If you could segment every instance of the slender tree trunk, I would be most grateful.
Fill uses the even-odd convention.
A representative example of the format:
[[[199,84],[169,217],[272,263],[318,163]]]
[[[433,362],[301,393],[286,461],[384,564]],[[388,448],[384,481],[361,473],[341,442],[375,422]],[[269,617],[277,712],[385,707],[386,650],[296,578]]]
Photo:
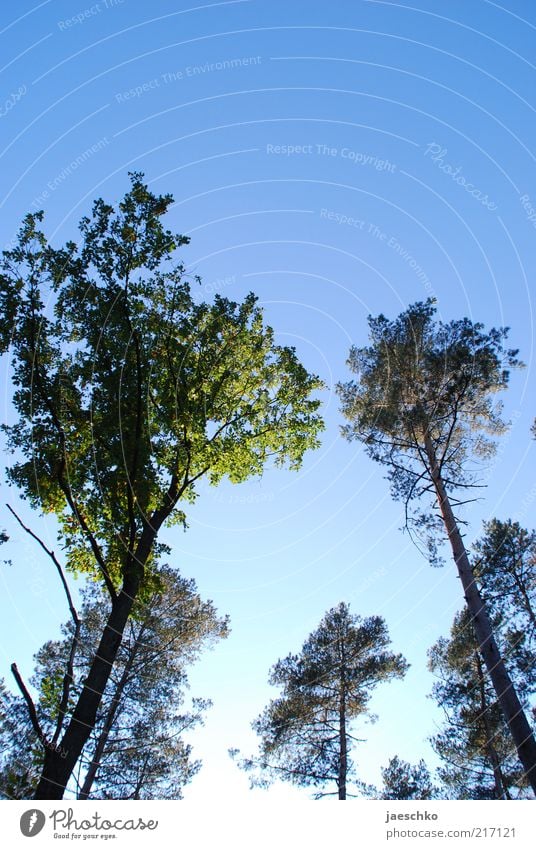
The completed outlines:
[[[511,798],[506,785],[502,771],[499,757],[496,749],[493,743],[493,735],[488,716],[489,704],[486,696],[484,675],[480,658],[479,651],[474,653],[479,685],[481,716],[484,727],[485,737],[485,751],[491,765],[494,777],[496,794],[498,799],[509,799]]]
[[[338,785],[338,800],[346,800],[346,787],[348,764],[347,738],[346,727],[346,681],[345,666],[344,635],[341,639],[340,651],[341,655],[341,672],[339,709],[339,762]]]
[[[122,591],[114,602],[99,645],[92,662],[89,672],[68,726],[57,749],[46,749],[42,774],[35,795],[34,799],[62,799],[66,786],[94,726],[98,709],[122,640],[123,631],[131,611],[139,586],[139,577],[125,584]]]
[[[430,436],[425,434],[425,447],[440,509],[464,591],[464,595],[472,620],[480,652],[484,660],[500,706],[511,733],[527,779],[536,796],[536,741],[496,643],[487,611],[472,571],[466,549],[441,476],[434,447]]]

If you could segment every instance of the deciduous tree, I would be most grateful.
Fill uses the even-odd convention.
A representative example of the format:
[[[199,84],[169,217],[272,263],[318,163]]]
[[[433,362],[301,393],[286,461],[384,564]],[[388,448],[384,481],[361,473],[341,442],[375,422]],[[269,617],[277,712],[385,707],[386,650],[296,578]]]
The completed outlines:
[[[99,198],[90,215],[80,221],[80,239],[55,248],[41,231],[43,213],[27,215],[14,248],[4,253],[0,269],[0,351],[9,354],[14,389],[14,422],[4,427],[9,448],[15,453],[8,476],[33,507],[56,516],[67,570],[89,574],[102,582],[110,596],[110,611],[82,690],[72,710],[60,712],[54,740],[66,754],[63,758],[36,723],[44,753],[44,767],[35,798],[60,798],[92,730],[134,601],[151,588],[151,575],[163,552],[158,535],[164,526],[185,520],[185,506],[196,497],[196,486],[203,477],[216,485],[224,476],[237,483],[262,472],[267,462],[298,468],[305,451],[316,446],[322,424],[313,394],[322,384],[300,364],[293,349],[277,345],[252,294],[239,303],[217,296],[211,305],[195,301],[182,264],[172,264],[174,251],[189,240],[164,228],[161,220],[173,201],[171,195],[156,196],[135,173],[130,190],[116,208]],[[67,669],[61,699],[69,704],[70,674]],[[31,698],[25,694],[32,715]]]

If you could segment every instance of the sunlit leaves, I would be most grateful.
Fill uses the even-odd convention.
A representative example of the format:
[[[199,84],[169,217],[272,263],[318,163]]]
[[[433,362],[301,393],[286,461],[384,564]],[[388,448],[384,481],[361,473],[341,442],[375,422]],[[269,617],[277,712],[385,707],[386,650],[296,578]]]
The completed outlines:
[[[98,550],[114,585],[119,585],[125,570],[150,561],[150,550],[137,554],[144,532],[155,536],[163,522],[185,521],[184,504],[196,498],[196,482],[205,475],[213,485],[226,476],[236,484],[261,473],[268,462],[298,468],[307,449],[316,447],[322,424],[315,395],[322,382],[302,368],[293,349],[278,346],[252,294],[241,303],[217,296],[213,303],[196,303],[183,265],[174,261],[173,252],[189,240],[164,228],[161,219],[171,204],[172,196],[151,194],[140,174],[131,174],[131,189],[116,208],[100,199],[80,224],[80,241],[52,248],[41,229],[42,213],[26,217],[16,248],[3,254],[0,296],[4,310],[0,325],[2,348],[11,356],[17,421],[4,429],[15,458],[9,470],[10,479],[35,506],[58,516],[69,569],[94,572]]]

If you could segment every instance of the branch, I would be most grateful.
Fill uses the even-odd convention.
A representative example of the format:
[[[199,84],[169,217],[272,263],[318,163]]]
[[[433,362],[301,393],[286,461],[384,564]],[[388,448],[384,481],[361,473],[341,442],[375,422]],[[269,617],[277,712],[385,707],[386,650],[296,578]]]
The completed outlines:
[[[52,742],[56,743],[60,735],[68,704],[71,685],[74,679],[74,660],[79,640],[81,623],[73,603],[72,598],[63,569],[55,555],[33,531],[23,523],[21,519],[13,508],[7,503],[7,507],[19,524],[40,546],[47,554],[55,565],[64,589],[74,626],[74,631],[65,675],[63,681],[62,697],[59,705],[57,722]]]
[[[41,728],[34,703],[29,692],[26,687],[18,670],[16,663],[11,663],[11,670],[14,677],[25,701],[27,706],[30,719],[33,727],[40,741],[44,746],[48,746],[48,741],[44,733]]]
[[[88,539],[95,558],[102,574],[105,584],[110,596],[114,602],[117,598],[117,594],[114,586],[107,569],[104,559],[97,541],[89,528],[74,499],[70,487],[64,480],[62,474],[58,472],[57,479],[59,485],[66,498],[67,501],[83,532]]]
[[[80,624],[77,613],[74,607],[69,588],[61,565],[57,559],[54,552],[48,548],[40,538],[27,526],[23,522],[14,509],[8,504],[5,505],[26,533],[34,539],[52,560],[57,570],[67,598],[69,608],[75,627]]]

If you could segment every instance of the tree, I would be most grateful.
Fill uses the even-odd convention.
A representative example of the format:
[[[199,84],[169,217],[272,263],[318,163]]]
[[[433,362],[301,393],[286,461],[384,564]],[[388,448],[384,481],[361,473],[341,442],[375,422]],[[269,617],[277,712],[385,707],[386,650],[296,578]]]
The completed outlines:
[[[317,629],[309,636],[298,655],[289,655],[275,664],[271,671],[270,684],[283,688],[281,696],[271,701],[252,726],[261,739],[258,757],[241,760],[240,767],[253,773],[252,785],[263,786],[279,778],[300,786],[323,787],[326,783],[335,782],[339,800],[347,800],[347,782],[354,773],[349,751],[355,739],[350,732],[350,723],[357,717],[369,716],[368,705],[374,687],[380,683],[403,677],[408,667],[402,656],[387,651],[390,641],[384,620],[377,615],[363,619],[350,613],[348,604],[341,603],[326,614]],[[315,798],[331,794],[318,791]]]
[[[417,765],[413,765],[401,759],[397,755],[389,760],[387,767],[381,769],[383,785],[380,791],[375,793],[376,798],[386,800],[427,800],[437,798],[439,793],[434,786],[428,769],[422,758]]]
[[[151,589],[151,576],[165,548],[158,539],[162,527],[185,520],[184,507],[196,497],[196,485],[204,476],[213,485],[226,476],[235,484],[262,472],[267,462],[298,468],[307,449],[316,447],[322,425],[312,393],[323,385],[300,364],[293,349],[276,345],[252,294],[239,304],[217,295],[213,304],[195,302],[182,264],[171,263],[173,251],[188,241],[163,228],[161,220],[172,202],[171,195],[156,196],[149,191],[140,174],[132,174],[130,190],[116,208],[100,199],[94,203],[92,215],[80,221],[80,240],[55,249],[40,229],[43,213],[30,214],[25,219],[14,248],[3,253],[0,277],[0,351],[9,352],[15,389],[13,400],[15,423],[4,427],[9,449],[15,454],[8,476],[32,506],[56,517],[67,570],[87,573],[105,585],[110,598],[110,612],[78,700],[67,717],[71,675],[66,669],[55,740],[67,754],[62,758],[36,722],[34,727],[44,747],[44,767],[35,798],[60,798],[91,732],[135,600]],[[13,669],[34,721],[35,715],[27,688]]]
[[[178,736],[202,722],[202,714],[212,704],[208,700],[193,698],[192,711],[178,714],[188,684],[185,667],[192,664],[203,650],[228,634],[228,619],[218,619],[212,603],[202,601],[196,591],[195,583],[178,577],[168,566],[158,573],[160,586],[130,621],[98,715],[96,726],[79,764],[85,774],[78,793],[79,798],[144,798],[173,799],[182,798],[182,788],[197,772],[202,764],[190,760],[191,748]],[[101,605],[97,599],[91,601],[87,617],[89,646],[101,629]],[[98,792],[91,792],[95,783]]]
[[[428,543],[431,555],[435,557],[435,531],[443,528],[449,541],[477,638],[480,650],[530,784],[536,793],[536,741],[496,642],[488,613],[472,569],[454,509],[463,503],[461,493],[477,484],[474,460],[492,455],[494,448],[492,437],[503,432],[506,426],[500,416],[500,407],[492,397],[508,385],[509,368],[518,365],[517,351],[504,348],[507,329],[484,330],[483,326],[466,318],[446,323],[434,321],[435,308],[432,298],[423,303],[414,304],[392,322],[382,315],[369,318],[371,344],[367,347],[351,349],[348,364],[358,379],[338,385],[343,414],[350,421],[342,430],[348,440],[360,439],[371,458],[387,467],[393,496],[405,503],[407,526],[411,526],[411,507],[422,497],[429,497],[439,509],[439,521],[432,508],[412,518],[429,530]]]
[[[200,762],[191,760],[191,747],[183,741],[181,734],[202,722],[202,715],[211,702],[193,698],[191,710],[181,712],[188,683],[186,667],[194,662],[202,651],[227,635],[227,620],[217,618],[212,602],[203,602],[196,591],[195,582],[180,577],[167,566],[158,572],[158,586],[147,600],[135,605],[99,708],[94,729],[79,760],[74,777],[78,798],[182,798],[182,789],[200,769]],[[5,774],[11,776],[12,790],[5,780],[6,792],[13,796],[16,776],[20,787],[24,787],[24,798],[32,798],[43,760],[29,755],[39,751],[39,741],[24,710],[22,700],[9,695],[0,729],[6,738]],[[36,667],[32,682],[39,695],[36,708],[40,725],[50,739],[53,735],[64,671],[72,642],[73,623],[63,627],[64,639],[45,643],[36,656]],[[79,646],[72,672],[71,699],[76,700],[91,661],[93,648],[101,633],[109,602],[101,586],[90,581],[82,592],[84,601],[80,614]],[[19,743],[22,728],[28,740],[25,757],[20,758]],[[13,724],[13,708],[18,724]]]
[[[433,688],[433,696],[445,713],[446,719],[444,728],[432,738],[432,745],[444,764],[438,773],[451,797],[462,799],[507,799],[526,796],[527,782],[512,745],[509,731],[486,673],[469,613],[466,609],[455,617],[449,639],[442,638],[429,650],[429,667],[439,677]]]

